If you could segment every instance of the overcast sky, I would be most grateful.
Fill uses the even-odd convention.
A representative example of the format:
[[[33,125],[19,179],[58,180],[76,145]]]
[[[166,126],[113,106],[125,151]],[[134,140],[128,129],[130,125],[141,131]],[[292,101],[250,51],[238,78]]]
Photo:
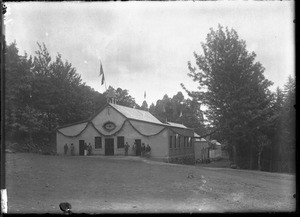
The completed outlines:
[[[274,82],[273,91],[278,86],[282,87],[287,80],[288,75],[294,75],[294,6],[293,1],[231,2],[194,2],[92,2],[28,3],[6,3],[8,10],[5,18],[6,30],[6,39],[9,44],[16,40],[21,56],[26,52],[32,56],[38,48],[36,42],[45,43],[53,58],[59,53],[74,66],[84,82],[101,93],[105,90],[105,86],[101,86],[101,80],[99,76],[100,60],[102,61],[107,86],[120,87],[128,90],[130,95],[135,98],[137,103],[141,105],[146,90],[146,100],[148,104],[154,103],[166,93],[170,98],[180,90],[185,94],[180,85],[182,83],[192,90],[196,90],[197,84],[187,76],[188,71],[187,62],[194,60],[193,52],[202,53],[200,43],[205,41],[206,36],[212,26],[215,30],[219,24],[236,30],[240,38],[246,41],[248,51],[254,51],[257,55],[256,61],[260,61],[265,68],[265,77]]]

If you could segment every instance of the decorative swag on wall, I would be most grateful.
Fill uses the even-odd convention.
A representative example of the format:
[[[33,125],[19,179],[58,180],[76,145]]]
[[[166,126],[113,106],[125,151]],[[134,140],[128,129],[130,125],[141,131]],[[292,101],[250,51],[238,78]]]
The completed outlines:
[[[85,126],[78,134],[74,135],[67,135],[62,132],[59,130],[56,131],[66,137],[70,138],[74,138],[80,136],[87,128],[90,125],[95,129],[100,136],[107,137],[111,137],[117,135],[124,127],[127,121],[130,125],[136,132],[142,136],[146,137],[150,137],[155,136],[167,129],[170,129],[172,132],[181,136],[187,136],[187,134],[182,134],[182,131],[186,133],[189,132],[190,135],[192,138],[193,134],[190,130],[184,130],[186,129],[180,130],[176,130],[171,127],[167,126],[164,127],[156,133],[149,135],[147,135],[141,132],[131,123],[129,119],[126,119],[122,125],[119,130],[112,134],[104,134],[99,131],[95,126],[92,121],[88,121]]]

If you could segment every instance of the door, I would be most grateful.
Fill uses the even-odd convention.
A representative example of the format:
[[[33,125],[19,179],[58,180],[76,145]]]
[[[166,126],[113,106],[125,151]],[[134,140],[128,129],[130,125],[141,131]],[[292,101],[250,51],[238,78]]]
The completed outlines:
[[[114,155],[114,139],[112,138],[105,138],[105,155]]]
[[[136,139],[135,141],[136,145],[136,156],[141,156],[141,140],[140,139]]]
[[[82,156],[84,155],[84,140],[79,140],[79,155]]]

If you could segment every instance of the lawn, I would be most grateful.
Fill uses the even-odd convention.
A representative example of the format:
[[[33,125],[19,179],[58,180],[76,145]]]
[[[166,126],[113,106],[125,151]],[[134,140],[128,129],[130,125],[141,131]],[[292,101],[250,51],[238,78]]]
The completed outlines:
[[[291,175],[253,171],[235,170],[228,168],[206,168],[198,166],[180,165],[156,162],[137,157],[73,156],[57,156],[22,153],[6,153],[6,172],[8,203],[8,213],[60,213],[59,203],[68,201],[71,205],[73,213],[105,213],[124,212],[128,213],[157,212],[241,212],[264,211],[268,212],[279,211],[295,211],[296,202],[294,197],[295,191],[295,176]]]

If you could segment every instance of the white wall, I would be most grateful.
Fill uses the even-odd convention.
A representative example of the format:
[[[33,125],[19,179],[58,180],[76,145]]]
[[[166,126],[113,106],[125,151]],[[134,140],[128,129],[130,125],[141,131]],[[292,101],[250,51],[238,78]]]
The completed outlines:
[[[196,141],[195,144],[195,159],[201,159],[203,158],[203,154],[205,154],[203,148],[205,149],[209,148],[207,147],[209,146],[207,141]],[[207,155],[206,157],[208,157]]]

